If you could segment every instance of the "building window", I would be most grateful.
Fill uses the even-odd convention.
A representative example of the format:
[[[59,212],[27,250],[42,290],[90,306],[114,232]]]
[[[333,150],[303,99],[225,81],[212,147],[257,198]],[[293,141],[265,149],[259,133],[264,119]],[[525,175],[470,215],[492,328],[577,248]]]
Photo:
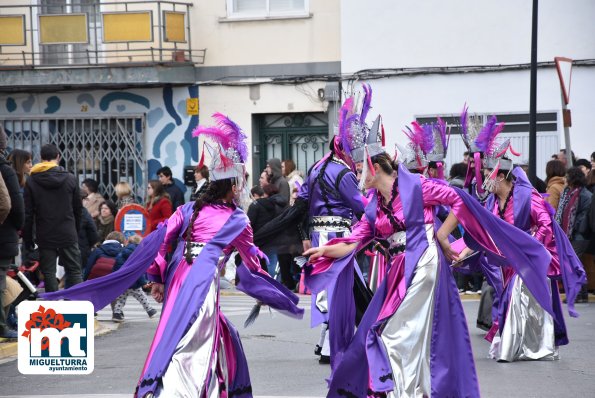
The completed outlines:
[[[280,17],[303,16],[307,15],[309,11],[309,0],[227,0],[228,17],[233,18],[259,18]]]

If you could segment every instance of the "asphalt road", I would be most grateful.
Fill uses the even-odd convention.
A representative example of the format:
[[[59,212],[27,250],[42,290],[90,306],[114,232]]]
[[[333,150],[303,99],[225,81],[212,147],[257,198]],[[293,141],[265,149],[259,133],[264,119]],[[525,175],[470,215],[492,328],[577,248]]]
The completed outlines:
[[[222,307],[232,322],[239,327],[250,368],[254,394],[258,397],[324,397],[326,392],[325,378],[329,375],[330,367],[318,364],[313,352],[313,347],[318,337],[318,329],[309,329],[309,314],[301,321],[292,320],[277,313],[272,316],[264,310],[254,325],[247,329],[241,327],[254,302],[246,296],[224,296]],[[487,358],[488,343],[483,340],[481,331],[470,325],[472,345],[483,397],[595,397],[595,368],[593,364],[595,353],[595,304],[577,304],[581,317],[576,319],[566,318],[572,344],[560,348],[560,360],[547,362],[520,362],[509,364],[499,363]],[[127,321],[117,330],[107,335],[96,339],[95,373],[87,376],[33,376],[21,375],[14,360],[0,364],[0,396],[37,397],[92,397],[118,398],[132,395],[157,323],[156,319],[149,320],[139,306],[131,302],[125,310]],[[474,322],[479,301],[465,300],[464,306],[469,321]],[[110,313],[103,311],[99,318],[107,321]]]

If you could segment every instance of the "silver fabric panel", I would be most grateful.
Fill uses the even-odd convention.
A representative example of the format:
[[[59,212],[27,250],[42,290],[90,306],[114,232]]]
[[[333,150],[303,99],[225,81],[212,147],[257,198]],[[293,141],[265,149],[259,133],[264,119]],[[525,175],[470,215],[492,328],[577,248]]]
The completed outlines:
[[[405,298],[396,311],[388,320],[382,332],[381,337],[388,354],[394,378],[395,388],[392,392],[388,393],[388,397],[400,398],[429,397],[431,392],[430,354],[433,317],[434,313],[434,295],[437,283],[439,259],[432,225],[426,224],[426,229],[429,245],[417,264],[412,282],[407,290]]]
[[[320,233],[321,237],[324,233],[327,239],[324,243],[320,243],[319,246],[321,246],[328,241],[328,233],[330,232],[339,233],[343,233],[345,238],[350,233],[350,229],[344,227],[338,226],[312,226],[312,231]],[[342,218],[340,217],[336,217],[340,219]]]
[[[510,362],[520,360],[553,360],[558,359],[558,350],[555,344],[554,324],[552,316],[539,305],[520,277],[516,276],[514,282],[509,306],[502,334],[494,337],[490,350],[490,356],[499,361]]]
[[[402,246],[406,245],[406,231],[400,231],[395,233],[394,233],[387,238],[387,240],[391,249],[395,247]]]
[[[213,363],[217,364],[213,359],[213,351],[217,327],[217,295],[218,278],[215,276],[196,320],[177,345],[176,350],[160,384],[159,396],[165,397],[196,398],[201,398],[204,392],[207,375]]]

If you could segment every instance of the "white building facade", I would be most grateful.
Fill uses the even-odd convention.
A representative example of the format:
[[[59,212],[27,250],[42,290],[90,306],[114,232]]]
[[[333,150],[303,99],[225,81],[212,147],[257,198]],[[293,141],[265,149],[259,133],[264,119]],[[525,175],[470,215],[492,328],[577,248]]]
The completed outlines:
[[[528,158],[528,141],[531,32],[531,3],[508,0],[493,2],[466,0],[447,2],[436,0],[415,1],[411,0],[399,1],[381,0],[365,4],[355,0],[342,1],[341,16],[341,67],[344,76],[370,82],[374,91],[373,112],[382,114],[387,134],[387,147],[392,148],[395,142],[407,141],[401,130],[413,120],[443,116],[457,118],[466,102],[471,113],[486,115],[494,114],[507,124],[504,134],[511,137],[514,149],[523,153],[516,161]],[[553,61],[557,55],[574,59],[569,107],[572,111],[571,146],[577,157],[588,158],[595,149],[592,114],[595,103],[595,1],[579,0],[569,3],[552,0],[541,0],[539,6],[537,105],[538,121],[537,174],[544,178],[546,164],[552,154],[565,147],[561,110],[562,106],[559,81]],[[460,161],[465,150],[459,135],[452,135],[448,160],[448,166]]]

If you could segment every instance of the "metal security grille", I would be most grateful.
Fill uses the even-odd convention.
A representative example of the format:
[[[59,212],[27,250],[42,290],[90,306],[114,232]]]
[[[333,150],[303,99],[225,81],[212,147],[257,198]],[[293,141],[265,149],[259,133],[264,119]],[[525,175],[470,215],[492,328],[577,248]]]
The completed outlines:
[[[9,149],[18,148],[32,152],[34,163],[40,162],[39,152],[42,145],[49,143],[56,145],[61,151],[61,166],[75,175],[81,183],[86,178],[92,178],[99,182],[99,192],[105,196],[115,199],[114,185],[123,180],[130,184],[137,197],[144,197],[147,178],[146,160],[143,148],[145,127],[145,116],[128,116],[124,117],[78,118],[29,118],[0,120],[7,132]]]

